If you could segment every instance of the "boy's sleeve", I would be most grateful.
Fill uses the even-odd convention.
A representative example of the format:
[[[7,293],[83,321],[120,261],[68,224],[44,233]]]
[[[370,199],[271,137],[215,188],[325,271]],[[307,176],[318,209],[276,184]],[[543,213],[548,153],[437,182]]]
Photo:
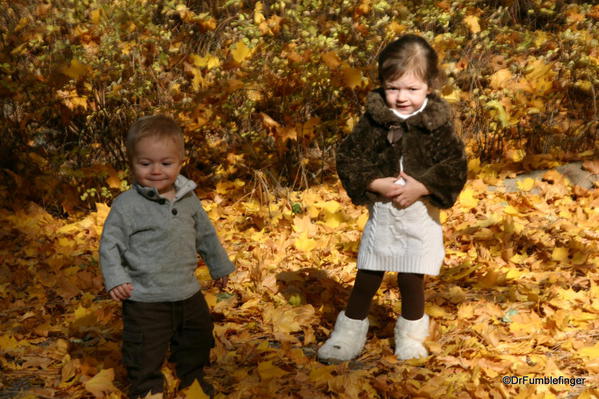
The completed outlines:
[[[437,161],[436,165],[426,170],[421,176],[414,176],[417,180],[424,184],[431,193],[429,196],[431,203],[438,208],[446,209],[452,207],[465,184],[467,179],[467,160],[462,140],[456,135],[451,124],[448,124],[439,128],[434,134],[439,137],[433,152],[433,156]]]
[[[214,227],[207,214],[203,208],[199,199],[194,195],[196,203],[197,209],[194,215],[196,234],[196,246],[198,253],[202,256],[208,267],[212,278],[217,279],[226,276],[235,270],[235,267],[230,260],[217,235]]]
[[[109,291],[117,286],[132,281],[123,265],[123,255],[127,248],[128,237],[126,223],[124,216],[114,205],[105,222],[100,243],[100,265],[104,280],[106,290]]]

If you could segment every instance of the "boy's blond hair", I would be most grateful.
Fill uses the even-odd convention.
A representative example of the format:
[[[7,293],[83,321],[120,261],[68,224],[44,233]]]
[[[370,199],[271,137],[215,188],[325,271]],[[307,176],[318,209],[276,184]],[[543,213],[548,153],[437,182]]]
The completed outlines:
[[[140,118],[131,125],[126,137],[126,147],[129,160],[132,161],[135,154],[135,147],[138,142],[144,138],[149,137],[153,137],[160,140],[169,138],[174,140],[180,145],[182,156],[184,155],[184,142],[182,130],[172,117],[164,115],[152,115]]]

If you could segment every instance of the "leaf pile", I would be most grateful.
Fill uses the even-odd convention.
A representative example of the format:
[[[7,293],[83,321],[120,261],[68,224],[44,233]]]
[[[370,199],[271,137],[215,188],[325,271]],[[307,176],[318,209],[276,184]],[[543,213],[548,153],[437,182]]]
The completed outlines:
[[[315,352],[329,334],[336,316],[345,304],[355,275],[355,260],[360,234],[367,217],[364,209],[353,206],[338,185],[313,187],[302,192],[287,191],[285,196],[239,197],[241,182],[222,183],[203,202],[237,268],[224,293],[211,287],[205,266],[197,270],[215,319],[216,348],[207,375],[221,393],[218,397],[237,398],[593,398],[599,396],[599,273],[599,190],[576,187],[553,169],[539,180],[523,181],[519,192],[509,193],[497,182],[504,176],[485,167],[472,176],[454,208],[443,213],[447,257],[440,276],[427,279],[427,312],[433,320],[427,345],[432,355],[424,359],[400,362],[393,356],[393,326],[401,307],[395,279],[388,275],[376,296],[370,316],[371,326],[365,350],[357,360],[339,365],[323,365],[315,360]],[[99,203],[97,212],[67,221],[54,218],[38,206],[31,204],[16,213],[1,211],[0,322],[4,327],[0,335],[0,390],[5,397],[124,398],[125,378],[120,357],[120,307],[103,293],[97,263],[97,243],[108,207]],[[502,376],[559,377],[585,378],[583,385],[502,384]],[[167,365],[168,397],[174,397],[177,380]],[[178,395],[185,398],[203,398],[197,386]],[[480,168],[471,161],[471,171]]]

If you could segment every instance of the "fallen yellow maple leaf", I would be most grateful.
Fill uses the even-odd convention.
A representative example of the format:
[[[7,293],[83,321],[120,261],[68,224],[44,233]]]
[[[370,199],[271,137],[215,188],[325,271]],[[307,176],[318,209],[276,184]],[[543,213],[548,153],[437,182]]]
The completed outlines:
[[[195,67],[190,67],[189,70],[193,75],[192,84],[192,89],[197,92],[200,88],[205,87],[206,87],[207,83],[206,78],[205,80],[202,74],[201,70]]]
[[[186,399],[209,399],[209,397],[202,389],[198,381],[194,380],[191,386],[190,386],[184,390],[183,391],[183,398]]]
[[[523,149],[510,149],[505,151],[504,157],[508,160],[514,162],[520,162],[525,157],[526,153]]]
[[[109,393],[114,392],[118,392],[118,389],[113,385],[114,377],[114,369],[111,368],[102,370],[84,384],[85,389],[97,398],[103,398]]]
[[[360,70],[348,66],[344,66],[341,71],[344,83],[347,88],[353,89],[360,86],[362,82],[362,75]]]
[[[298,233],[305,233],[307,237],[314,235],[317,231],[317,226],[312,223],[310,215],[305,215],[301,217],[295,216],[293,224],[293,230]]]
[[[295,248],[301,251],[306,252],[310,252],[317,247],[317,243],[314,239],[310,239],[308,236],[307,232],[303,231],[300,235],[300,237],[295,240],[294,244]]]
[[[100,23],[102,15],[103,15],[102,9],[94,9],[89,12],[90,19],[93,24],[97,25]]]
[[[507,205],[503,210],[504,213],[511,216],[520,216],[520,212],[514,207],[510,205]]]
[[[208,54],[202,57],[196,54],[191,54],[189,57],[195,66],[207,68],[209,70],[218,67],[221,63],[218,57]]]
[[[88,97],[84,95],[79,95],[77,90],[57,90],[56,94],[70,110],[74,110],[78,107],[82,107],[84,109],[88,109],[88,100],[87,102]]]
[[[453,319],[453,315],[452,315],[445,311],[441,306],[434,304],[427,304],[426,307],[426,313],[432,317],[437,318],[449,319]]]
[[[488,101],[485,105],[489,108],[495,109],[496,111],[496,116],[499,121],[503,127],[507,127],[509,124],[509,116],[503,104],[497,100],[490,100],[492,101]]]
[[[325,63],[330,69],[336,69],[340,64],[341,66],[341,61],[339,57],[336,53],[335,51],[330,51],[322,54],[321,57],[322,59]]]
[[[87,65],[76,59],[72,59],[68,65],[63,65],[59,68],[60,72],[72,79],[76,80],[80,78],[88,75],[93,69]]]
[[[505,87],[507,83],[511,80],[513,76],[510,70],[506,68],[504,68],[497,71],[492,75],[490,77],[490,86],[496,89],[501,89]]]
[[[279,378],[287,374],[286,371],[276,366],[270,361],[266,361],[258,363],[258,373],[261,380],[269,380],[275,378]]]
[[[356,221],[356,226],[359,228],[357,229],[363,230],[368,220],[369,216],[367,213],[362,213],[358,218]],[[446,215],[445,212],[442,212],[441,215]]]
[[[567,261],[569,255],[568,248],[561,247],[557,247],[553,249],[551,257],[553,260],[561,262]]]
[[[398,23],[396,21],[392,21],[391,23],[387,25],[387,32],[389,36],[393,36],[398,35],[405,31],[406,30],[406,26]]]
[[[254,9],[254,23],[258,25],[265,21],[266,19],[263,13],[264,6],[262,2],[256,2]]]
[[[594,346],[584,347],[578,350],[578,354],[584,357],[591,359],[599,359],[599,343],[596,343]]]
[[[231,46],[231,54],[235,62],[239,64],[243,63],[252,53],[251,49],[242,41],[238,41]]]
[[[479,23],[479,19],[478,17],[473,15],[469,15],[464,18],[464,22],[468,27],[472,33],[476,34],[476,33],[480,32],[481,29]]]
[[[535,180],[529,177],[522,180],[517,181],[516,183],[518,188],[522,191],[527,192],[531,190],[534,186],[535,184]]]
[[[316,383],[324,383],[328,381],[333,378],[332,371],[334,370],[334,366],[327,366],[316,364],[311,368],[309,378],[312,381]]]
[[[9,352],[8,351],[16,349],[19,345],[18,346],[18,341],[13,337],[9,335],[2,335],[4,336],[0,336],[0,349],[1,347],[3,351]]]
[[[332,213],[326,212],[324,219],[326,219],[324,221],[325,225],[332,228],[336,228],[339,227],[344,220],[343,214],[339,213]]]
[[[459,204],[463,207],[467,209],[471,209],[476,207],[477,206],[479,201],[478,199],[474,197],[474,191],[469,188],[465,188],[461,193],[458,200]]]
[[[541,59],[534,59],[527,67],[528,73],[527,71],[526,77],[531,86],[535,90],[537,95],[543,95],[553,88],[553,80],[556,73],[552,70],[553,64],[547,64]]]

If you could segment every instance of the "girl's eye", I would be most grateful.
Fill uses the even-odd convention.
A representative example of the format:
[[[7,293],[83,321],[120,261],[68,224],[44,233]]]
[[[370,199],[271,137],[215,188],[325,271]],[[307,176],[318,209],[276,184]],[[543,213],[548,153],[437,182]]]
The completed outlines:
[[[168,166],[172,165],[172,162],[163,162],[162,165],[164,166]]]

